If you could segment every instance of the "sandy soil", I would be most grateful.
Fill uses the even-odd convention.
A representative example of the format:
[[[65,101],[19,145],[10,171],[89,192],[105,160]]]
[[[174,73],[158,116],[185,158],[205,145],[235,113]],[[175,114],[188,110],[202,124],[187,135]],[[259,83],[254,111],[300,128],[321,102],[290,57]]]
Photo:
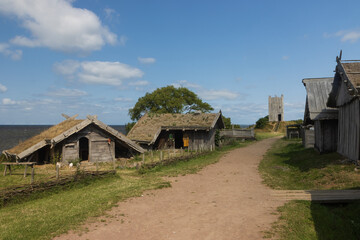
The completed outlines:
[[[223,156],[218,163],[208,166],[197,174],[182,176],[170,179],[172,187],[164,189],[148,191],[141,197],[129,199],[125,202],[120,202],[118,207],[113,208],[109,213],[111,217],[100,217],[96,223],[88,223],[83,226],[90,231],[80,234],[72,232],[61,236],[55,239],[152,239],[156,240],[167,239],[262,239],[263,232],[270,228],[272,223],[277,219],[277,215],[271,214],[276,212],[276,208],[284,203],[284,200],[275,199],[271,194],[271,189],[262,184],[262,180],[258,172],[257,167],[265,152],[276,139],[275,138],[261,141],[244,148],[236,149]]]

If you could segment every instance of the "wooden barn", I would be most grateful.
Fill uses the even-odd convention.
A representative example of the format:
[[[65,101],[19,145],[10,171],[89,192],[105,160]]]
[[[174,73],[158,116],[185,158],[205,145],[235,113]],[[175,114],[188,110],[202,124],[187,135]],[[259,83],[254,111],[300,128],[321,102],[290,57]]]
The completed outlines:
[[[328,106],[333,107],[337,107],[339,111],[338,116],[338,142],[337,151],[351,160],[356,161],[360,159],[360,81],[360,60],[341,60],[341,52],[339,57],[336,58],[337,64],[336,66],[333,87],[328,100]]]
[[[146,149],[156,149],[177,148],[202,149],[207,150],[214,149],[215,145],[215,137],[217,129],[223,129],[224,125],[221,112],[217,113],[198,113],[176,114],[146,114],[136,123],[127,136],[127,137],[136,142]]]
[[[338,111],[336,108],[328,107],[327,104],[327,100],[332,88],[332,84],[335,78],[308,78],[302,80],[307,92],[305,109],[304,116],[304,125],[309,127],[309,125],[314,125],[314,138],[315,136],[314,146],[320,153],[333,152],[337,150],[337,137]],[[310,136],[305,136],[303,137],[308,138],[311,136],[311,131],[304,131],[304,134],[310,134]],[[308,139],[308,143],[310,140]]]
[[[55,159],[58,161],[67,162],[78,159],[82,160],[107,162],[112,161],[116,158],[121,157],[129,157],[137,153],[143,153],[145,150],[122,134],[98,120],[96,116],[89,116],[84,120],[78,120],[73,117],[66,120],[52,127],[8,150],[3,151],[4,155],[10,160],[36,162],[39,164],[50,162],[51,159]]]

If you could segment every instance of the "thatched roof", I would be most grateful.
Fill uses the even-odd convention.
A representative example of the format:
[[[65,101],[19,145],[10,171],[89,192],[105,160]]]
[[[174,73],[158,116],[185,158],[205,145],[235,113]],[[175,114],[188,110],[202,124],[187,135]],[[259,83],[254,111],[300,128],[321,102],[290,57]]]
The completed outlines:
[[[341,64],[349,81],[350,81],[355,88],[360,88],[360,61],[355,61],[351,62],[345,61],[341,61]]]
[[[219,120],[222,128],[223,128],[224,124],[221,117],[221,112],[219,113],[199,113],[177,114],[145,114],[135,125],[128,134],[127,137],[134,141],[140,142],[153,143],[156,139],[160,133],[162,129],[168,129],[175,130],[173,129],[184,130],[209,130],[214,127]]]
[[[72,135],[78,132],[91,124],[95,125],[116,138],[119,141],[124,142],[128,146],[134,150],[138,152],[143,153],[145,150],[135,143],[130,140],[126,136],[107,125],[98,120],[97,118],[92,116],[88,116],[88,118],[84,120],[77,120],[70,118],[54,126],[31,138],[8,150],[2,151],[6,155],[13,155],[20,159],[24,158],[28,156],[43,147],[47,145],[53,146],[58,143],[62,141]]]
[[[327,107],[326,103],[327,103],[328,98],[332,88],[332,84],[335,78],[331,77],[332,78],[311,78],[303,79],[302,81],[306,89],[307,93],[306,101],[305,116],[305,123],[308,116],[309,120],[337,119],[338,110],[334,108]]]
[[[55,137],[75,126],[82,122],[84,120],[66,120],[62,122],[54,126],[53,126],[37,135],[28,139],[14,147],[8,150],[5,150],[9,153],[14,154],[19,154],[27,149],[40,142],[44,140],[50,140]]]

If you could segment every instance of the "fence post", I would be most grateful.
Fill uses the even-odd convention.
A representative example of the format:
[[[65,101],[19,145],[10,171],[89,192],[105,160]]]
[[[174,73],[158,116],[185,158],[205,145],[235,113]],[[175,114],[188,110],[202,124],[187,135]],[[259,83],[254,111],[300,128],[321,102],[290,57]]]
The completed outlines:
[[[34,182],[34,166],[32,165],[31,179],[31,184],[35,183]]]
[[[160,161],[164,160],[163,159],[163,153],[164,152],[160,151]]]
[[[95,160],[96,166],[96,172],[98,172],[98,159]]]
[[[154,159],[153,150],[151,150],[151,161],[154,162]]]
[[[142,154],[142,161],[144,164],[145,161],[145,157],[143,152]]]
[[[170,149],[168,149],[168,159],[170,159]]]
[[[56,180],[59,180],[59,169],[60,167],[58,163],[56,163]]]
[[[24,176],[25,178],[27,175],[27,169],[28,165],[25,165]]]

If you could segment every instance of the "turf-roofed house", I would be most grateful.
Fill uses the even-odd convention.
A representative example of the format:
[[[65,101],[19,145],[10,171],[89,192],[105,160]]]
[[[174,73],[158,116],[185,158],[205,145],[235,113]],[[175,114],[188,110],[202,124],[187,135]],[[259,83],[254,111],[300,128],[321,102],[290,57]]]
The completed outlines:
[[[335,107],[339,109],[338,118],[338,141],[337,152],[345,156],[351,160],[356,161],[360,160],[360,60],[342,60],[340,51],[340,56],[336,58],[337,62],[333,86],[327,104],[330,107]]]
[[[215,148],[215,137],[218,133],[218,130],[224,128],[221,111],[219,113],[198,113],[176,114],[168,113],[164,114],[148,113],[141,117],[131,130],[127,136],[132,140],[136,142],[146,149],[165,149],[174,148],[178,149],[183,148],[188,148],[192,150],[210,150]]]
[[[55,158],[65,163],[77,159],[93,162],[97,161],[102,162],[108,162],[120,157],[129,157],[135,154],[144,152],[144,149],[121,133],[98,120],[96,116],[89,116],[86,119],[80,120],[75,119],[76,116],[69,118],[62,122],[54,126],[8,150],[3,151],[4,155],[10,160],[35,162],[39,164],[45,163]]]
[[[314,141],[315,145],[314,147],[321,153],[328,152],[333,152],[337,150],[338,119],[338,111],[336,108],[328,107],[327,102],[329,94],[331,91],[334,78],[330,77],[331,78],[308,78],[302,80],[307,92],[305,109],[304,116],[304,122],[305,128],[304,133],[303,140],[308,143]],[[314,126],[315,139],[311,141],[309,136],[314,136],[311,131],[308,130],[310,126]]]

